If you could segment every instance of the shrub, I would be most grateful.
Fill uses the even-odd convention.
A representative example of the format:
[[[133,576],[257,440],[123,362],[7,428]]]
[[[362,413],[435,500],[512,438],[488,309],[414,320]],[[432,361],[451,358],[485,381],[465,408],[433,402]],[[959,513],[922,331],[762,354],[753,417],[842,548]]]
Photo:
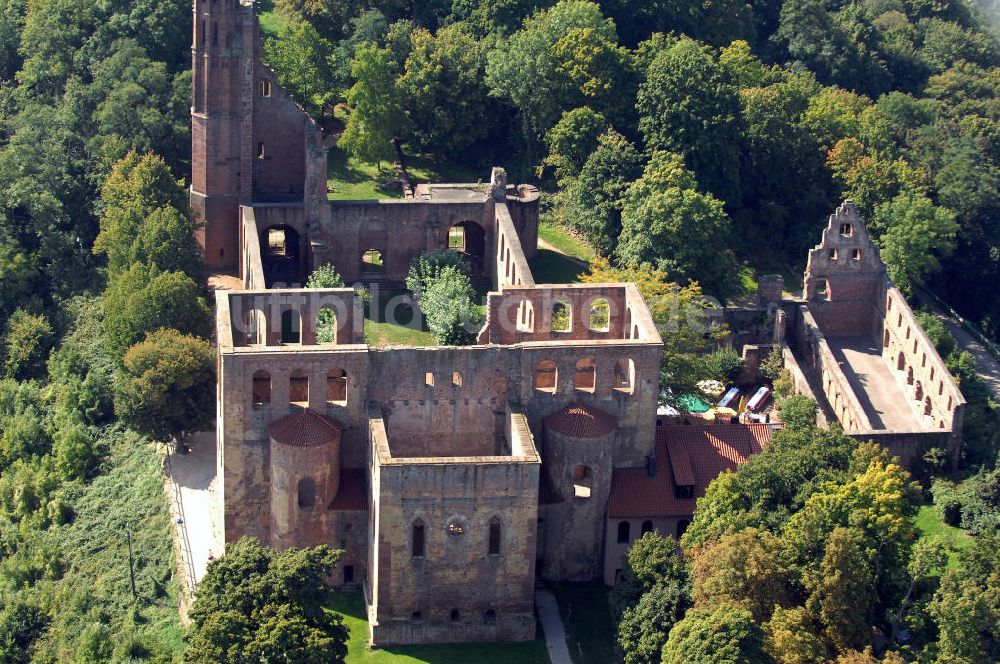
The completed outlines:
[[[730,348],[721,348],[703,357],[704,377],[726,383],[730,383],[735,380],[743,369],[744,365],[743,361],[737,352]]]
[[[793,429],[799,429],[815,426],[817,410],[817,403],[813,400],[803,395],[794,395],[781,400],[781,419],[787,426]]]
[[[342,278],[331,263],[327,263],[314,270],[307,280],[306,287],[311,289],[338,288],[344,287],[344,283]]]
[[[406,281],[406,286],[418,300],[422,298],[432,282],[438,278],[446,268],[453,268],[463,274],[468,274],[468,267],[460,253],[450,250],[437,250],[423,253],[411,264]]]
[[[45,364],[54,342],[54,330],[45,315],[32,315],[19,308],[10,318],[4,340],[6,358],[5,373],[7,377],[21,379],[37,378],[44,375],[46,368]]]
[[[954,526],[958,526],[961,522],[961,510],[962,506],[960,498],[953,483],[947,480],[938,478],[933,481],[931,488],[931,492],[935,508],[945,523]]]
[[[762,376],[773,384],[780,378],[784,369],[783,360],[783,354],[780,346],[774,345],[767,357],[760,365],[759,369]]]
[[[429,284],[421,302],[421,307],[425,314],[428,327],[438,344],[443,345],[468,345],[475,341],[475,331],[482,325],[483,317],[480,309],[474,302],[475,292],[467,275],[454,266],[449,266],[441,270],[440,275]]]

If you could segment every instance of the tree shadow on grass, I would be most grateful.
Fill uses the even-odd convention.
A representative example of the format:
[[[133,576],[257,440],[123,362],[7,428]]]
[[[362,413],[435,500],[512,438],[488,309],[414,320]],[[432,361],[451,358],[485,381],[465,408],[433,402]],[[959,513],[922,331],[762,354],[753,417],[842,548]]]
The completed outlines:
[[[536,284],[553,284],[578,283],[580,275],[586,272],[586,268],[578,262],[560,253],[545,249],[539,249],[535,258],[530,261],[529,266]]]

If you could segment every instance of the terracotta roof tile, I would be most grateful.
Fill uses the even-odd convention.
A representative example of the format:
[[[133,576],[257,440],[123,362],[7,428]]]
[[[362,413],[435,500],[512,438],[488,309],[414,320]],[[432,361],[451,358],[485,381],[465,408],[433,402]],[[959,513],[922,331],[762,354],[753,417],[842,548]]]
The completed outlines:
[[[343,426],[337,422],[329,419],[309,409],[303,409],[271,423],[267,428],[269,437],[276,442],[285,445],[295,447],[317,447],[332,442],[339,441]]]
[[[579,404],[572,404],[544,419],[545,427],[564,435],[577,438],[597,438],[611,433],[617,426],[617,421],[615,417],[599,409]]]
[[[709,483],[721,473],[743,464],[750,456],[761,452],[769,444],[772,428],[765,424],[727,424],[706,426],[694,425],[670,425],[657,427],[655,451],[657,467],[656,475],[651,477],[645,469],[614,469],[612,476],[612,483],[608,506],[608,516],[613,518],[689,516],[693,514],[697,498],[703,496]],[[682,481],[691,481],[694,489],[692,498],[676,498],[675,484]],[[691,473],[691,480],[686,475],[687,471]]]
[[[367,472],[362,469],[341,469],[338,493],[327,508],[332,511],[364,511],[368,510],[367,495]]]

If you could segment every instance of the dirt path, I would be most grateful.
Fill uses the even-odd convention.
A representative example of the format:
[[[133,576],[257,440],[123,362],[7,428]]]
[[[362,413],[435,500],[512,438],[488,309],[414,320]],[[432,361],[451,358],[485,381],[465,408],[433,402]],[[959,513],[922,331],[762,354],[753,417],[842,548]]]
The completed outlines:
[[[1000,402],[1000,365],[988,349],[970,334],[961,324],[950,317],[935,303],[928,298],[921,297],[922,303],[928,307],[946,326],[955,338],[960,348],[970,353],[975,361],[977,372],[990,390],[994,401]]]
[[[574,263],[588,270],[591,265],[586,261],[565,253],[560,249],[539,237],[538,240],[538,248],[560,254],[569,261]]]

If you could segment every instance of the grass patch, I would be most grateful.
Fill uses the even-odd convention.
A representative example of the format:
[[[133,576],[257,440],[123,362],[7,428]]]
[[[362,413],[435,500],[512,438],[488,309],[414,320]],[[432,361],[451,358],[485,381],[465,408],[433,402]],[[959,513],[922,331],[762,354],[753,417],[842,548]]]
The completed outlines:
[[[484,177],[488,179],[489,172],[482,173],[473,168],[452,163],[437,159],[433,155],[406,156],[406,163],[407,171],[414,185],[421,183],[476,183],[484,181]]]
[[[377,165],[364,162],[348,154],[339,148],[335,147],[329,151],[328,166],[328,185],[330,189],[328,196],[329,200],[372,200],[403,197],[402,189],[391,162],[382,162],[380,171]]]
[[[580,283],[580,275],[587,271],[586,267],[562,254],[546,249],[540,249],[534,259],[528,263],[536,284],[553,284]]]
[[[602,585],[596,586],[582,586],[558,585],[554,590],[564,624],[567,629],[567,638],[570,654],[575,664],[608,664],[618,661],[614,648],[615,638],[614,622],[609,609],[607,599],[608,588]]]
[[[564,254],[588,262],[595,258],[595,251],[583,238],[560,225],[549,223],[540,223],[538,231],[539,238]]]
[[[922,537],[929,540],[943,542],[948,552],[948,569],[958,566],[958,553],[971,545],[973,540],[972,536],[967,532],[961,529],[947,524],[942,520],[940,515],[933,505],[928,504],[920,507],[914,519],[914,523],[921,533]]]
[[[408,291],[402,290],[379,291],[372,289],[372,304],[367,308],[364,326],[365,336],[368,344],[377,347],[384,347],[396,345],[423,346],[436,346],[435,341],[422,318],[418,318],[419,327],[414,326],[415,309],[407,302]]]
[[[349,631],[347,664],[527,664],[549,664],[540,626],[536,641],[521,643],[457,644],[416,646],[397,646],[384,649],[372,649],[368,646],[369,630],[361,593],[336,593],[330,609],[341,615]]]
[[[283,28],[287,26],[289,22],[289,17],[285,14],[274,11],[264,12],[259,15],[259,21],[261,33],[263,38],[275,38]]]

